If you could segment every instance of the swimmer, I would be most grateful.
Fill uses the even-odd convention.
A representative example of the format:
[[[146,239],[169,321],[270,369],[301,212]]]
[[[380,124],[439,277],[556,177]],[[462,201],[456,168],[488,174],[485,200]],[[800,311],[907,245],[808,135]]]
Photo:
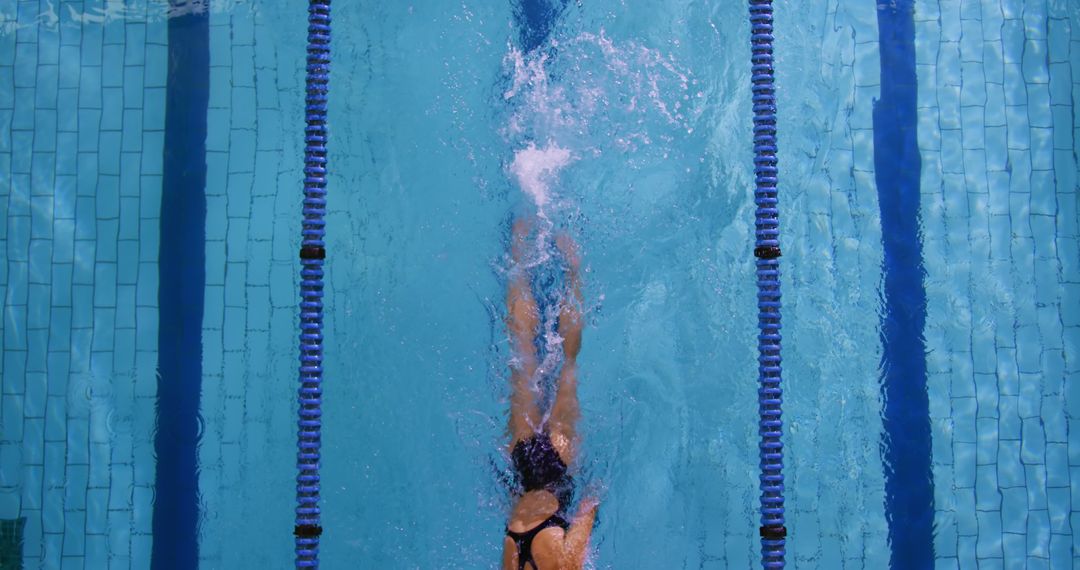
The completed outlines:
[[[530,224],[520,219],[514,223],[511,249],[513,260],[518,266],[512,275],[507,297],[507,319],[515,360],[511,368],[512,393],[509,425],[511,458],[522,488],[510,515],[506,530],[502,566],[503,570],[575,570],[583,567],[598,505],[598,499],[588,498],[581,502],[572,520],[566,518],[573,494],[573,480],[568,472],[576,457],[578,440],[575,428],[579,413],[577,394],[576,359],[582,343],[581,282],[578,273],[580,263],[574,242],[565,234],[558,235],[556,243],[567,263],[565,278],[568,291],[558,317],[558,334],[562,339],[564,358],[549,419],[545,422],[530,386],[537,372],[538,358],[533,341],[539,326],[538,306],[521,265]]]

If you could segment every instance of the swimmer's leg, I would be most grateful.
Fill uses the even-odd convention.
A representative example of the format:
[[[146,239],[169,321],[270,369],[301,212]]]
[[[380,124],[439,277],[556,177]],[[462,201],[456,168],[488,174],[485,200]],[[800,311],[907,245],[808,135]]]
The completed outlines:
[[[576,424],[580,414],[577,393],[577,374],[576,359],[580,349],[583,324],[581,312],[582,297],[579,273],[580,260],[578,256],[577,247],[568,234],[561,234],[555,239],[566,260],[567,266],[565,278],[568,290],[560,311],[558,332],[563,341],[564,360],[560,374],[555,400],[552,407],[549,422],[549,430],[553,444],[563,460],[568,466],[575,459],[577,451],[577,441]]]
[[[540,425],[541,415],[531,386],[538,366],[537,354],[533,339],[537,331],[539,320],[537,304],[533,296],[523,265],[524,250],[530,227],[526,221],[519,219],[514,222],[511,249],[515,266],[512,270],[507,296],[507,327],[510,334],[513,359],[511,366],[511,385],[512,389],[509,424],[511,451],[518,441],[531,437]]]

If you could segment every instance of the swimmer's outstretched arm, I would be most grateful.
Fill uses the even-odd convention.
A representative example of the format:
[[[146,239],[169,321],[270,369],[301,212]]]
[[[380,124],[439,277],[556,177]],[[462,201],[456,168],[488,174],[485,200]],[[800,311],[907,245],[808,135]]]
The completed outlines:
[[[558,382],[555,400],[552,406],[549,427],[553,445],[568,466],[576,459],[577,446],[576,424],[580,414],[577,393],[577,372],[576,359],[581,348],[583,323],[581,308],[582,299],[579,272],[580,261],[576,246],[568,234],[562,234],[556,237],[557,244],[566,260],[567,266],[565,277],[568,290],[560,310],[558,333],[562,340],[564,359]]]
[[[511,385],[512,389],[509,424],[510,440],[509,446],[512,451],[517,442],[531,436],[540,425],[541,415],[530,385],[539,364],[533,339],[538,327],[539,318],[538,309],[522,265],[526,240],[530,229],[527,221],[520,219],[514,222],[511,249],[514,265],[507,294],[507,327],[510,334],[514,362],[511,366]]]

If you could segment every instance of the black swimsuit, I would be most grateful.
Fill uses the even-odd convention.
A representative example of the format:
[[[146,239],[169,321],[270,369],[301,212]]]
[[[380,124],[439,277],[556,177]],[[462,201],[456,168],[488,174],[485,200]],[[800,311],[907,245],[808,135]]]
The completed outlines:
[[[512,459],[520,482],[525,491],[546,490],[555,495],[559,504],[559,510],[532,529],[519,533],[506,528],[506,534],[515,541],[519,556],[518,570],[525,570],[526,563],[530,563],[534,570],[538,570],[538,566],[532,556],[531,547],[533,540],[538,533],[547,528],[558,526],[566,530],[570,525],[562,515],[568,507],[573,495],[573,480],[567,473],[568,468],[559,456],[552,443],[549,435],[544,431],[518,442],[512,452]]]

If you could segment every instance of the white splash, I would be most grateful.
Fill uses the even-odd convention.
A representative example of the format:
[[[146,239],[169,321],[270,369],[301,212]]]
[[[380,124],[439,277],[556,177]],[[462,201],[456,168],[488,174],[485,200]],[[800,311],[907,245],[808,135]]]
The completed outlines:
[[[529,142],[526,147],[515,152],[514,157],[509,169],[516,179],[520,188],[532,199],[538,210],[543,211],[551,199],[551,188],[560,171],[575,160],[570,151],[553,142],[549,141],[545,147],[539,149],[533,142]]]

